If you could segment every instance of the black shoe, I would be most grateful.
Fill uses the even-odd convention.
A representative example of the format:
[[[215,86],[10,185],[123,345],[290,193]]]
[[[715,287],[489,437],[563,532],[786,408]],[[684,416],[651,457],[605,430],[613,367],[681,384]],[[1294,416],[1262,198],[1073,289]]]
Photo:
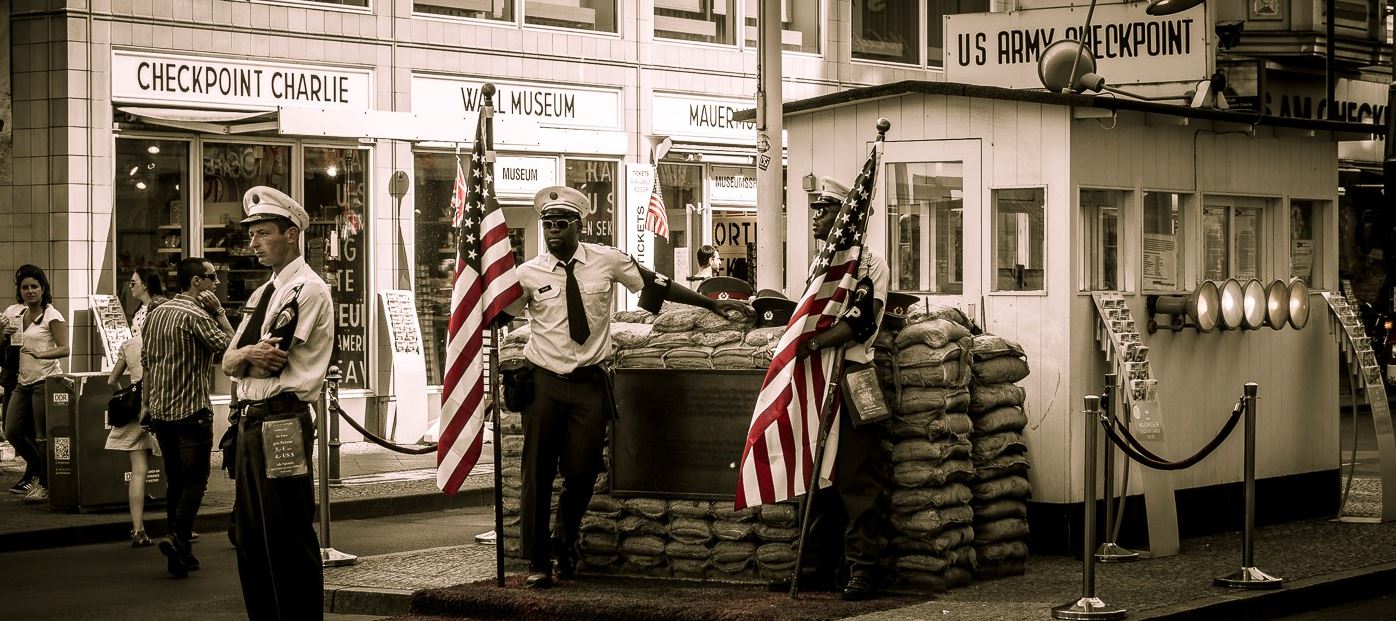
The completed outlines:
[[[876,591],[870,579],[863,576],[852,576],[842,592],[842,599],[848,601],[858,601],[870,599],[876,596]]]
[[[34,483],[34,477],[23,477],[8,489],[9,493],[22,496],[28,494]]]
[[[200,570],[200,563],[190,550],[186,547],[184,554],[181,555],[181,561],[189,571]]]
[[[836,590],[833,577],[827,574],[806,572],[800,576],[799,587],[801,591],[810,592],[831,592]],[[785,577],[770,580],[767,584],[767,591],[781,593],[790,592],[792,577]]]
[[[529,588],[542,589],[552,587],[553,583],[551,575],[546,572],[530,572],[527,577],[524,584]]]
[[[167,571],[173,576],[177,578],[183,578],[188,576],[189,569],[185,564],[183,558],[183,548],[173,536],[169,536],[159,542],[158,547],[161,553],[167,557]]]

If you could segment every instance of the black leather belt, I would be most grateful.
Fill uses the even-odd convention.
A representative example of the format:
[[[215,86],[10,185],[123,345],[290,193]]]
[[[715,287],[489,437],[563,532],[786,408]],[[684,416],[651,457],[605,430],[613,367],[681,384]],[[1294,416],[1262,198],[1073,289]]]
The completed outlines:
[[[564,374],[557,373],[540,366],[535,366],[536,370],[554,378],[567,382],[594,382],[600,380],[605,376],[605,369],[599,365],[589,365],[587,366],[579,367],[568,373]]]
[[[308,404],[302,401],[293,393],[286,392],[278,394],[264,400],[246,401],[239,402],[245,416],[259,417],[271,414],[277,414],[297,411]]]

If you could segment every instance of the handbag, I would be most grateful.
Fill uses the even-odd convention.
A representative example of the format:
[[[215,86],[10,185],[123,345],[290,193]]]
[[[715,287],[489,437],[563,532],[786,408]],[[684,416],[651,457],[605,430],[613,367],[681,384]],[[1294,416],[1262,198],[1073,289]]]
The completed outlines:
[[[107,424],[112,427],[122,427],[137,419],[140,415],[142,399],[140,382],[136,382],[115,392],[109,400],[107,406]]]
[[[873,365],[862,363],[847,363],[840,386],[847,406],[845,414],[849,416],[850,423],[856,428],[881,421],[891,417],[891,412],[886,403]]]

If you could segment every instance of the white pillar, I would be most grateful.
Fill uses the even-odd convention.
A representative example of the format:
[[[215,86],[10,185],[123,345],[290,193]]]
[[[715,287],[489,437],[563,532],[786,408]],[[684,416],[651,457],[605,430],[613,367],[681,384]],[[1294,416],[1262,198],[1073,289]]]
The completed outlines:
[[[782,248],[784,233],[781,217],[783,201],[782,164],[783,132],[781,68],[781,3],[777,0],[759,0],[758,33],[758,87],[756,101],[757,127],[757,288],[783,289],[783,259]]]

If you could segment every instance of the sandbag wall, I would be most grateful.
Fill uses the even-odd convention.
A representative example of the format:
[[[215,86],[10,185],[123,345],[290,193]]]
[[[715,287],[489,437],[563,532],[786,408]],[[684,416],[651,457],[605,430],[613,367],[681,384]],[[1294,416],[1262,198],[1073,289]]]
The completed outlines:
[[[1031,490],[1027,475],[1029,464],[1026,441],[1022,432],[1028,420],[1022,407],[1025,399],[1025,391],[1014,383],[1030,374],[1022,347],[1000,337],[985,334],[973,337],[971,347],[973,377],[969,410],[973,425],[971,457],[975,465],[975,475],[972,483],[975,537],[972,541],[977,554],[976,577],[986,579],[1023,574],[1028,555],[1027,538],[1029,533],[1026,502]]]
[[[876,363],[895,417],[885,425],[889,433],[884,443],[891,464],[889,570],[899,585],[933,593],[968,583],[974,575],[980,544],[976,542],[974,506],[980,493],[976,471],[975,419],[971,416],[974,393],[974,343],[962,315],[952,309],[915,313],[905,330],[879,334]],[[797,528],[796,504],[788,502],[733,511],[731,500],[705,501],[610,497],[603,472],[581,527],[581,569],[588,572],[737,581],[754,581],[787,576],[794,565]],[[667,306],[658,316],[641,311],[619,311],[612,326],[615,366],[635,368],[714,369],[765,369],[784,327],[753,328],[750,324],[727,321],[699,308]],[[506,555],[520,558],[518,517],[522,431],[518,413],[508,413],[502,434]],[[502,358],[521,357],[528,331],[520,329],[502,340]]]

